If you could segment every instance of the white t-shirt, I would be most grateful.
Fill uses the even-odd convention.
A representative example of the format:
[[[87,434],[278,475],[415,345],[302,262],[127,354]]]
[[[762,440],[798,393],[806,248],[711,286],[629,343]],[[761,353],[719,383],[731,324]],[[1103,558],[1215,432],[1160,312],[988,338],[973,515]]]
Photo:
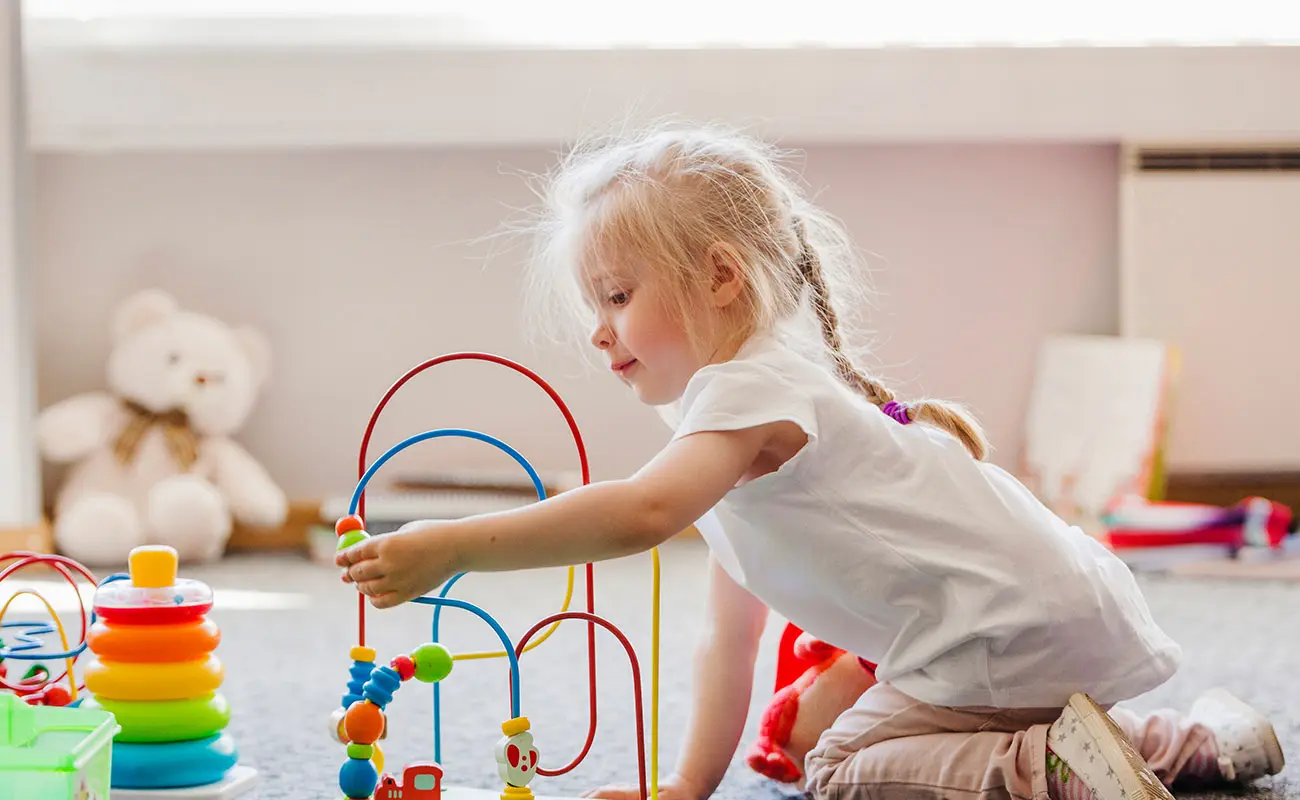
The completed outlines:
[[[1156,625],[1128,568],[1095,540],[1050,512],[1017,480],[993,464],[975,461],[957,440],[927,425],[900,425],[821,367],[769,336],[752,339],[732,361],[699,369],[677,403],[660,411],[676,425],[674,439],[701,431],[742,429],[776,421],[793,421],[807,434],[808,443],[778,470],[733,488],[697,526],[726,573],[777,613],[820,639],[878,664],[877,678],[922,701],[942,706],[1060,707],[1078,690],[1105,704],[1131,698],[1161,684],[1175,672],[1182,650]]]

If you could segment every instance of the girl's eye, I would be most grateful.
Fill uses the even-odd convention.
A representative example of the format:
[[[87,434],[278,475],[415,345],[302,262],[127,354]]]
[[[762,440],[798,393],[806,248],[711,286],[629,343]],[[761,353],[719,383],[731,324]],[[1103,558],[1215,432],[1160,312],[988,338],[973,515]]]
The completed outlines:
[[[621,291],[613,293],[609,297],[609,302],[612,304],[617,306],[624,305],[630,300],[630,291]]]

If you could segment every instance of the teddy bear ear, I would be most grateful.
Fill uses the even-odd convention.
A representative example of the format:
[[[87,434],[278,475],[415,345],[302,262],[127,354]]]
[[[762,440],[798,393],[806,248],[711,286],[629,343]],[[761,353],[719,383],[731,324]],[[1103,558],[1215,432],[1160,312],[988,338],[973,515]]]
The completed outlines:
[[[114,338],[118,341],[140,330],[175,314],[179,309],[178,303],[170,294],[158,289],[147,289],[136,293],[122,302],[116,310],[113,323]]]
[[[271,365],[271,349],[269,341],[261,332],[249,327],[241,327],[233,330],[237,341],[248,357],[252,365],[257,386],[263,385],[269,376]]]

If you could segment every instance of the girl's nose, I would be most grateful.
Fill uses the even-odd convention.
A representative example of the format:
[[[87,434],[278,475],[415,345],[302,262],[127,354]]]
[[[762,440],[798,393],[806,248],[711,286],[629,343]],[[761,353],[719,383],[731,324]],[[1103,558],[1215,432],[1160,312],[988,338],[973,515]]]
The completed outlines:
[[[612,333],[606,324],[600,324],[596,326],[591,335],[591,342],[597,349],[606,350],[613,346],[614,340]]]

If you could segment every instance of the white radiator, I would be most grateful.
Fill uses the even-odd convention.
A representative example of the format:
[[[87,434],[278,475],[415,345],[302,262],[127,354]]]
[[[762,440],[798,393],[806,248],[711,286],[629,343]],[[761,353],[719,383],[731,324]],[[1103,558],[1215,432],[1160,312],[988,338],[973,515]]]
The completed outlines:
[[[1182,363],[1172,399],[1167,457],[1171,469],[1196,471],[1293,469],[1300,466],[1300,270],[1300,142],[1293,146],[1207,147],[1126,147],[1120,177],[1120,323],[1122,335],[1160,338],[1177,349]]]

